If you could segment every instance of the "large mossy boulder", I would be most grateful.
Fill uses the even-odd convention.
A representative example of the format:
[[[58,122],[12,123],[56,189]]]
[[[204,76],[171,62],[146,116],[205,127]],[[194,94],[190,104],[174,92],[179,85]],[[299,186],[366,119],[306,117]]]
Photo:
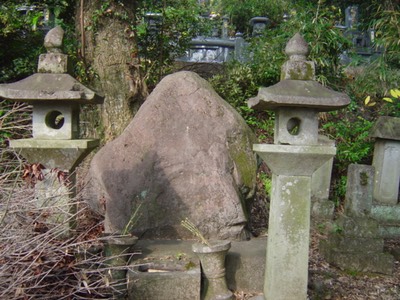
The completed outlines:
[[[242,239],[247,237],[246,227],[249,203],[254,195],[256,182],[256,158],[251,149],[256,137],[238,113],[214,91],[208,82],[191,72],[179,72],[166,77],[161,81],[142,106],[130,124],[120,136],[102,148],[94,157],[91,163],[88,184],[86,188],[87,199],[92,207],[105,215],[105,230],[109,232],[122,231],[138,206],[140,217],[135,223],[133,232],[145,238],[186,238],[191,234],[180,225],[182,219],[188,218],[195,223],[206,237],[222,239]]]

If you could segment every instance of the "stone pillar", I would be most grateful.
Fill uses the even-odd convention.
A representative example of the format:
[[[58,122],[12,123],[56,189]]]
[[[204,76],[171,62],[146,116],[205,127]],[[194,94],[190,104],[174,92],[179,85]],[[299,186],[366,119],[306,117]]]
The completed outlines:
[[[325,88],[313,80],[315,76],[315,67],[313,62],[305,60],[308,54],[308,43],[297,33],[288,43],[285,50],[290,59],[282,66],[281,81],[277,84],[267,88],[261,88],[257,97],[249,100],[249,106],[257,110],[271,109],[276,113],[275,124],[274,145],[260,144],[253,145],[253,150],[267,163],[273,174],[266,260],[266,269],[264,287],[264,297],[268,300],[307,300],[308,267],[311,193],[312,174],[319,168],[331,159],[336,154],[336,147],[318,143],[318,115],[320,111],[334,110],[346,106],[351,101],[346,95],[334,92]]]
[[[311,190],[311,177],[315,170],[332,157],[336,151],[335,147],[319,146],[263,145],[258,144],[253,146],[254,151],[264,159],[273,172],[267,249],[266,262],[266,270],[264,288],[265,299],[275,299],[290,300],[307,299],[308,264],[310,218]]]

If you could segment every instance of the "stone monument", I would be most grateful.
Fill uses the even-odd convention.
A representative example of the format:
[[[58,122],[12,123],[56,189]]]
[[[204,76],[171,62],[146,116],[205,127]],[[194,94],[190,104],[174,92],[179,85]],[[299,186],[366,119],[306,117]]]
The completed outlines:
[[[168,239],[191,238],[191,234],[181,226],[181,220],[188,218],[198,227],[207,238],[240,240],[248,238],[246,227],[248,208],[255,191],[257,162],[251,146],[255,140],[254,134],[239,114],[213,90],[210,84],[193,72],[184,71],[168,75],[157,85],[123,133],[117,138],[103,147],[94,157],[91,163],[88,181],[85,191],[86,197],[92,208],[105,215],[105,231],[110,232],[121,232],[134,211],[140,205],[140,217],[133,227],[133,234],[149,239]]]

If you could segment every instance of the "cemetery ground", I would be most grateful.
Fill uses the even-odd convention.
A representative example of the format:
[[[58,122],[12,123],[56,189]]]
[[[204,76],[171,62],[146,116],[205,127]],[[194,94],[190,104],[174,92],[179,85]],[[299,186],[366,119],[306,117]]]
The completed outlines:
[[[104,269],[95,269],[102,261],[101,255],[89,256],[83,258],[76,254],[76,249],[82,248],[89,248],[96,249],[99,245],[97,239],[103,230],[101,217],[88,210],[84,203],[80,203],[77,216],[78,221],[76,233],[72,237],[64,238],[59,237],[56,228],[46,222],[46,213],[38,211],[35,207],[32,195],[32,188],[25,183],[20,182],[21,170],[18,166],[8,167],[9,173],[1,175],[1,194],[7,202],[7,215],[1,219],[0,239],[0,299],[107,299],[107,283],[103,280]],[[392,275],[372,274],[341,270],[328,264],[317,249],[320,240],[326,238],[328,231],[334,229],[332,223],[314,222],[311,235],[308,291],[309,299],[349,299],[353,300],[372,299],[394,300],[400,298],[400,263],[397,256]],[[259,189],[252,211],[252,230],[255,235],[261,236],[266,235],[268,197],[260,187]],[[400,239],[385,240],[385,247],[387,251],[400,250]],[[235,290],[236,299],[246,300],[255,295]],[[82,270],[90,267],[86,272]]]

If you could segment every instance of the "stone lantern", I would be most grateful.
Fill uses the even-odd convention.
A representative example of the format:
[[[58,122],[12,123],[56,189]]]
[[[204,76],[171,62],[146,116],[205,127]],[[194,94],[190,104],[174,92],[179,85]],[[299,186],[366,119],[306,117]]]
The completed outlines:
[[[48,52],[39,56],[38,72],[24,79],[14,83],[0,85],[0,98],[21,102],[26,102],[32,105],[33,109],[32,125],[33,137],[28,139],[23,139],[10,141],[10,147],[21,153],[30,163],[39,163],[45,166],[47,170],[56,168],[71,175],[77,166],[93,149],[99,145],[99,141],[95,139],[79,139],[79,108],[81,104],[99,104],[103,102],[103,97],[81,84],[67,73],[69,68],[68,56],[62,53],[63,31],[61,27],[55,27],[46,34],[44,45]],[[47,196],[50,189],[55,189],[54,183],[46,183],[46,179],[36,185],[37,199],[43,198],[38,191],[43,187]],[[70,175],[70,181],[74,181]]]
[[[274,144],[253,144],[253,149],[266,163],[273,173],[267,248],[266,269],[264,288],[264,298],[270,300],[307,300],[308,263],[310,219],[311,185],[311,177],[315,171],[336,154],[336,148],[330,144],[320,142],[318,134],[318,112],[336,110],[349,105],[350,99],[344,94],[333,91],[315,81],[315,67],[313,62],[305,60],[309,52],[308,45],[298,32],[288,43],[285,50],[290,59],[282,67],[280,82],[268,88],[260,88],[258,95],[248,101],[249,106],[257,110],[275,110]]]

